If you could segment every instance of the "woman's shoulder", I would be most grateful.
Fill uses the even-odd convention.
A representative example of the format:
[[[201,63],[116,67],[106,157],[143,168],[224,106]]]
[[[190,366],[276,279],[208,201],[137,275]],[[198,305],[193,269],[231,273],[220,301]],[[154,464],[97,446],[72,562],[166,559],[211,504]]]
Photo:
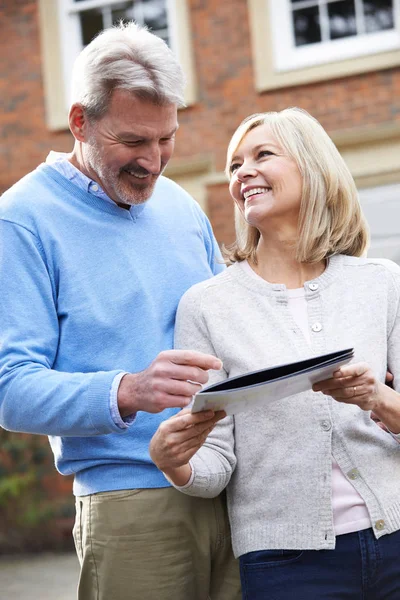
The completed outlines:
[[[202,297],[206,294],[206,295],[220,293],[223,288],[231,283],[231,275],[230,271],[232,267],[229,267],[220,273],[210,278],[195,284],[188,289],[184,294],[181,301],[187,298],[194,299]]]
[[[370,281],[371,285],[371,293],[374,288],[382,286],[387,287],[400,296],[400,266],[392,260],[384,258],[361,257],[343,256],[343,266],[349,268],[347,274],[355,284],[366,281]],[[357,270],[358,272],[358,277],[354,277]]]
[[[225,296],[232,298],[232,286],[236,286],[235,277],[233,276],[235,269],[236,271],[235,265],[229,267],[220,273],[210,278],[196,284],[189,288],[183,295],[179,304],[179,308],[190,306],[193,310],[194,305],[201,306],[199,305],[221,303]]]
[[[400,266],[392,260],[385,258],[363,257],[348,256],[342,255],[343,265],[349,267],[358,267],[362,269],[369,270],[378,270],[384,272],[389,272],[395,274],[400,275]]]
[[[397,274],[399,277],[400,273],[400,266],[392,260],[384,258],[368,258],[366,259],[368,263],[368,264],[380,266],[383,270],[387,270],[392,273]]]

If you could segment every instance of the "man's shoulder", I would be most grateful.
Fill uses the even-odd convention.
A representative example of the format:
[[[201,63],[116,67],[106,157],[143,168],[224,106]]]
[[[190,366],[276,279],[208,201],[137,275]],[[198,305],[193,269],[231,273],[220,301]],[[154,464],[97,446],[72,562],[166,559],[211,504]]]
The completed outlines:
[[[154,199],[169,203],[175,206],[187,206],[200,208],[198,204],[192,196],[182,187],[179,184],[165,176],[160,176],[155,186],[153,195]]]
[[[40,167],[27,174],[18,181],[2,194],[0,201],[0,218],[4,220],[8,220],[17,222],[26,220],[29,216],[34,214],[38,211],[46,196],[44,192],[45,185],[41,179],[40,171]]]

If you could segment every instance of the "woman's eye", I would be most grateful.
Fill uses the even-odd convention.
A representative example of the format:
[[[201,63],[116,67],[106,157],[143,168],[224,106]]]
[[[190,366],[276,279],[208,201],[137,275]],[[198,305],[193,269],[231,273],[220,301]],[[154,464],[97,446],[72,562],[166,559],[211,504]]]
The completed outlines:
[[[274,153],[268,150],[263,150],[258,153],[258,158],[261,158],[267,156],[273,156],[274,154]]]
[[[237,170],[239,169],[241,165],[239,163],[235,163],[231,165],[229,171],[230,169],[230,173],[232,174]]]

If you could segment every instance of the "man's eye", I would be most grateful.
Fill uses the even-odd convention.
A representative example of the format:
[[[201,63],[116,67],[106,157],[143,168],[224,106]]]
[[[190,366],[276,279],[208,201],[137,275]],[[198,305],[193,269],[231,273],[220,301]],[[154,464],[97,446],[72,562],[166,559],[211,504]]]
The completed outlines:
[[[236,170],[240,168],[241,165],[239,163],[235,163],[231,165],[229,170],[232,175]]]

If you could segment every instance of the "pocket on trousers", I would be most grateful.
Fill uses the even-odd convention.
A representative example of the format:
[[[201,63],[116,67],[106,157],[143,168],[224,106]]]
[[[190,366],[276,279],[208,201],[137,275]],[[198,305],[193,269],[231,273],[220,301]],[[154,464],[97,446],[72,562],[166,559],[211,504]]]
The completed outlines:
[[[304,552],[303,550],[263,550],[261,551],[254,551],[242,556],[240,560],[241,564],[245,567],[248,568],[263,566],[274,566],[285,565],[289,563],[294,562],[301,558]]]
[[[80,563],[82,565],[83,557],[82,532],[82,502],[78,500],[76,502],[76,512],[75,521],[72,532],[73,537],[75,545],[77,556]]]

